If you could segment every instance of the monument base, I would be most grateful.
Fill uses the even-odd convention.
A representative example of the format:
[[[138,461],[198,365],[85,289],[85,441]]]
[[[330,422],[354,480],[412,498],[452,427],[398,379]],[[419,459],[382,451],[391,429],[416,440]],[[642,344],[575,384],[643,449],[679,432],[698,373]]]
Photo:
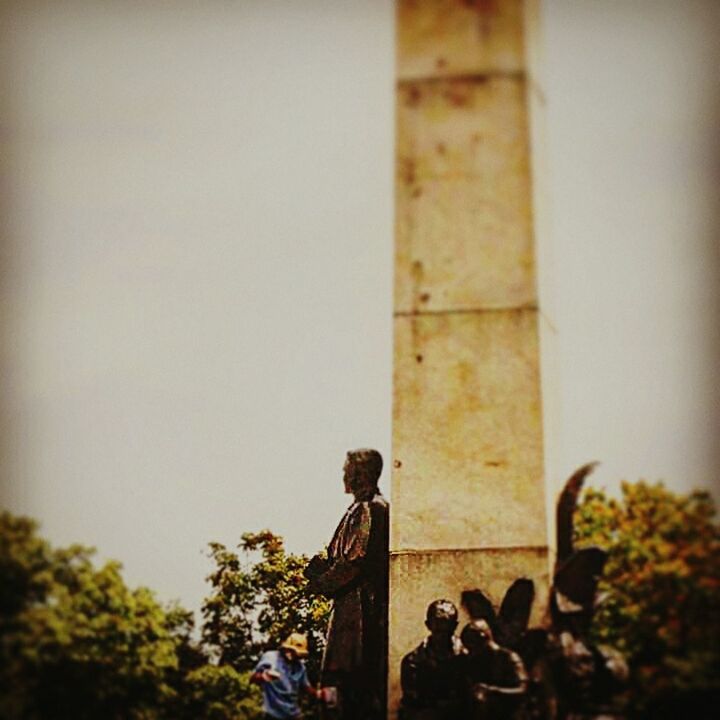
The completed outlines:
[[[390,566],[390,624],[392,628],[389,650],[389,707],[388,718],[395,720],[401,695],[400,680],[400,664],[403,656],[419,644],[427,634],[424,622],[427,606],[436,599],[449,599],[459,607],[462,591],[479,588],[499,607],[506,591],[516,579],[523,577],[534,580],[536,596],[530,621],[530,627],[541,624],[547,603],[550,583],[547,546],[527,547],[415,551],[403,551],[391,553]],[[461,607],[460,629],[469,619]]]

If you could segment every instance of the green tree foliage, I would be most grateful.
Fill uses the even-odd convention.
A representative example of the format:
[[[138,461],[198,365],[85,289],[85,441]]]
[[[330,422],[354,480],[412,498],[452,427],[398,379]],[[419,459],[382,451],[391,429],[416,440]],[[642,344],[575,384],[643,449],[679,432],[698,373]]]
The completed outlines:
[[[250,685],[250,672],[240,673],[228,665],[205,664],[185,675],[182,687],[181,700],[174,716],[175,720],[260,720],[263,716],[258,689]]]
[[[0,517],[0,604],[0,716],[7,718],[91,718],[128,719],[153,717],[154,708],[163,706],[173,695],[172,674],[178,667],[178,647],[182,640],[172,632],[181,618],[177,613],[166,613],[147,589],[128,590],[121,577],[119,564],[111,562],[97,569],[92,565],[90,549],[78,545],[56,550],[37,537],[35,523],[3,513]]]
[[[625,655],[631,666],[631,698],[637,715],[655,719],[678,716],[705,717],[701,709],[709,701],[717,702],[720,696],[720,527],[712,498],[704,491],[677,496],[661,485],[623,483],[621,500],[595,489],[587,489],[574,519],[577,545],[598,545],[609,550],[609,557],[599,589],[602,601],[594,620],[593,631],[598,642],[613,646]]]
[[[329,609],[327,601],[308,595],[302,571],[308,559],[284,552],[282,539],[267,531],[242,536],[240,547],[244,559],[215,542],[210,547],[215,567],[209,577],[212,592],[203,605],[202,642],[193,639],[193,614],[177,605],[162,606],[146,588],[131,590],[123,582],[120,565],[112,561],[98,568],[93,563],[93,550],[78,545],[56,550],[38,536],[34,521],[0,512],[0,718],[8,720],[258,720],[262,715],[259,689],[248,681],[261,650],[276,646],[291,631],[307,632],[311,640],[311,664],[318,665]]]
[[[303,571],[308,561],[307,556],[289,554],[285,551],[282,538],[266,530],[258,533],[247,533],[242,536],[239,548],[244,555],[243,559],[219,543],[212,543],[209,551],[216,567],[208,578],[213,590],[202,606],[204,644],[218,659],[221,664],[228,664],[240,671],[252,669],[261,653],[266,649],[276,647],[292,632],[302,632],[308,636],[310,651],[308,667],[311,678],[317,676],[331,604],[325,598],[308,593]]]

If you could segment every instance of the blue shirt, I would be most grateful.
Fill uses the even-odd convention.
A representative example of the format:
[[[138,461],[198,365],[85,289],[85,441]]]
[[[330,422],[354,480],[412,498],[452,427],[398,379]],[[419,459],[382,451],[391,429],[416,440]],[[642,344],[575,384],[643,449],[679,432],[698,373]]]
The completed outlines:
[[[255,672],[271,671],[279,675],[270,681],[262,684],[263,698],[263,709],[266,714],[279,720],[286,720],[299,717],[300,709],[298,702],[299,690],[310,687],[304,663],[299,659],[289,663],[280,650],[272,650],[264,653],[256,667]]]

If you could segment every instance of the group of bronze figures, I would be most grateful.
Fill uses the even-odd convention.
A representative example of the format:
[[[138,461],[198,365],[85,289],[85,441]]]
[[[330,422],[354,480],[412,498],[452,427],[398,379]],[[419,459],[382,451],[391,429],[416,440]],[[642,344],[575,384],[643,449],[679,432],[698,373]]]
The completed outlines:
[[[402,697],[399,712],[401,720],[619,720],[622,716],[621,700],[628,666],[616,652],[596,646],[588,637],[595,604],[597,584],[606,560],[606,552],[596,547],[574,549],[572,518],[583,483],[593,465],[581,468],[566,484],[557,506],[557,559],[550,596],[549,621],[544,628],[528,628],[535,592],[533,581],[522,577],[509,587],[498,611],[480,589],[465,590],[459,600],[470,619],[458,637],[458,609],[451,600],[438,599],[428,605],[425,623],[430,634],[401,661]],[[324,710],[326,717],[341,720],[380,720],[386,713],[388,568],[388,504],[376,487],[384,464],[376,450],[349,451],[344,468],[345,490],[355,496],[329,544],[327,558],[315,556],[305,570],[310,590],[334,599],[322,670],[322,685],[336,687],[338,702]]]

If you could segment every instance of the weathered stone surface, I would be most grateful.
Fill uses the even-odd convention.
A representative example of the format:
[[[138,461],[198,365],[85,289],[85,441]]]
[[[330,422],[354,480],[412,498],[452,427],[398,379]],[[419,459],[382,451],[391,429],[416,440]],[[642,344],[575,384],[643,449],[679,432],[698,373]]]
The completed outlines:
[[[390,625],[390,717],[395,717],[399,698],[399,662],[422,639],[425,608],[433,600],[443,597],[459,602],[461,591],[481,587],[497,604],[517,577],[532,577],[538,589],[533,622],[538,622],[546,605],[548,584],[537,312],[526,92],[523,52],[523,0],[398,0],[397,31],[398,36],[395,328]]]
[[[435,599],[446,598],[460,606],[460,595],[463,590],[481,588],[498,607],[509,585],[519,577],[530,577],[535,583],[536,597],[530,622],[531,626],[539,624],[546,604],[549,582],[546,548],[533,547],[417,553],[392,554],[390,570],[390,588],[392,601],[390,607],[389,679],[390,717],[394,719],[401,694],[399,684],[399,669],[402,656],[418,644],[427,633],[423,623],[427,605]],[[468,619],[462,614],[460,627]]]
[[[535,290],[528,143],[524,83],[521,79],[493,78],[484,82],[462,80],[402,85],[398,90],[397,133],[396,259],[395,305],[396,311],[514,307],[535,303]]]
[[[393,453],[391,544],[392,550],[490,547],[546,544],[545,503],[543,488],[542,435],[538,366],[537,313],[532,310],[479,312],[396,317],[395,326]]]
[[[516,72],[522,70],[524,62],[523,49],[522,0],[399,0],[397,20],[398,45],[397,62],[399,79],[405,79],[499,72]]]

